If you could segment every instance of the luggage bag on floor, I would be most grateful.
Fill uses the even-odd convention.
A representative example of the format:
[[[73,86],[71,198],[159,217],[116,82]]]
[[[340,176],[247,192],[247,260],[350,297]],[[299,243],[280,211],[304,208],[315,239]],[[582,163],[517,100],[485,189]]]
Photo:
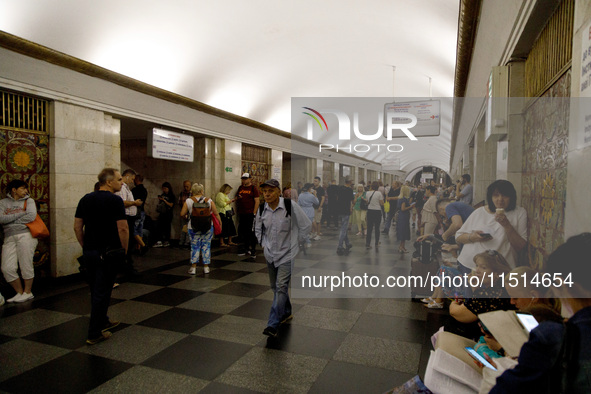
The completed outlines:
[[[421,242],[414,242],[415,251],[411,260],[411,276],[419,276],[423,278],[423,281],[415,280],[411,280],[411,297],[416,298],[421,298],[432,295],[431,283],[430,276],[437,276],[440,266],[440,262],[439,260],[441,243],[437,240],[430,240],[428,239]]]

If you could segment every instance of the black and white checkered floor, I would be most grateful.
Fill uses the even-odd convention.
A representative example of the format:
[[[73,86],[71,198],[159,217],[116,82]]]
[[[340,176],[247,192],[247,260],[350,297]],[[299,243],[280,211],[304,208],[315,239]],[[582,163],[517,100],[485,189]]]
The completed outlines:
[[[92,346],[85,345],[90,306],[88,287],[81,282],[35,291],[36,298],[24,304],[0,306],[0,391],[18,393],[130,392],[277,393],[382,393],[400,384],[417,374],[423,376],[431,344],[430,337],[447,318],[445,313],[429,310],[407,298],[293,298],[294,320],[281,327],[279,340],[272,340],[262,335],[272,299],[265,262],[261,252],[255,261],[237,256],[235,251],[218,249],[214,254],[211,273],[204,275],[200,267],[196,276],[188,276],[188,251],[177,249],[152,249],[144,257],[136,257],[136,264],[141,273],[138,277],[114,290],[109,314],[111,319],[122,321],[108,341]],[[389,237],[382,236],[380,251],[365,250],[365,239],[351,235],[354,247],[348,257],[336,257],[337,231],[326,229],[322,240],[315,241],[307,256],[302,256],[296,268],[299,273],[313,271],[319,267],[337,272],[356,272],[370,265],[391,272],[409,274],[410,255],[401,256],[396,252],[398,245],[392,232]]]

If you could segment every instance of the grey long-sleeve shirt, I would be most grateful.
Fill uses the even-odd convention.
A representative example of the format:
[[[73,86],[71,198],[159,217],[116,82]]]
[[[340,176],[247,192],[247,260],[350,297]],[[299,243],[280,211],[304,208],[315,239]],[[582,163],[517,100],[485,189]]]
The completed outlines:
[[[257,212],[254,225],[256,237],[263,247],[265,257],[268,263],[273,263],[275,267],[292,261],[298,252],[298,245],[299,241],[305,239],[305,235],[309,234],[311,227],[311,222],[302,209],[298,204],[292,202],[291,207],[291,215],[288,216],[285,206],[284,199],[281,197],[278,205],[273,211],[266,203],[263,211],[261,215]],[[264,226],[264,235],[263,232],[263,224]]]
[[[0,201],[0,223],[3,227],[5,237],[27,232],[29,231],[28,227],[24,224],[32,222],[36,218],[37,212],[35,201],[27,195],[23,199],[16,200],[10,195]],[[25,201],[27,202],[26,211],[24,210]]]

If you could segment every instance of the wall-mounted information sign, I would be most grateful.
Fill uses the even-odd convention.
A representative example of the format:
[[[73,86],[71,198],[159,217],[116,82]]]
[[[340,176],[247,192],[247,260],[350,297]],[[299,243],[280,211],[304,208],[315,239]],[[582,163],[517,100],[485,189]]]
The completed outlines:
[[[190,162],[194,162],[194,137],[190,135],[178,133],[161,129],[155,128],[148,135],[148,156],[159,159],[172,160],[177,161]]]

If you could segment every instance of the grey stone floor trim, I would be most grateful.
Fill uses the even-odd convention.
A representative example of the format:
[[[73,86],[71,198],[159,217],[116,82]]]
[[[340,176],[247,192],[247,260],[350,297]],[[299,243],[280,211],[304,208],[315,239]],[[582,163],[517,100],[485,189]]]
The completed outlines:
[[[268,349],[255,347],[227,369],[227,370],[214,381],[268,393],[306,393],[320,374],[328,362],[327,360]]]
[[[125,362],[138,364],[142,362],[184,338],[188,336],[186,334],[135,325],[118,331],[108,340],[99,345],[91,346],[83,346],[77,350],[81,352]]]
[[[94,394],[105,393],[190,393],[199,391],[205,387],[210,382],[198,378],[151,368],[141,365],[137,365],[89,392]]]
[[[27,371],[70,352],[70,350],[54,346],[26,340],[22,339],[16,339],[0,345],[0,359],[3,365],[0,369],[0,382]],[[11,368],[6,368],[8,364]]]

